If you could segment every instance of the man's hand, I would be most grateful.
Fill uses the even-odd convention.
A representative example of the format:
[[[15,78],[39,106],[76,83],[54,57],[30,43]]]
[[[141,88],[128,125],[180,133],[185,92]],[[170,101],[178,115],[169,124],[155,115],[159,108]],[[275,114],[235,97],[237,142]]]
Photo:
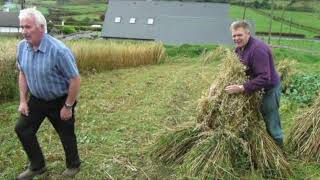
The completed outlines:
[[[30,115],[29,114],[29,108],[27,103],[25,102],[21,102],[23,103],[20,103],[18,110],[20,113],[26,116]]]
[[[232,94],[244,92],[244,86],[242,85],[230,85],[231,86],[227,86],[225,89],[225,90],[228,94]]]
[[[60,112],[60,116],[62,120],[67,120],[71,119],[72,115],[72,109],[66,108],[64,105]]]

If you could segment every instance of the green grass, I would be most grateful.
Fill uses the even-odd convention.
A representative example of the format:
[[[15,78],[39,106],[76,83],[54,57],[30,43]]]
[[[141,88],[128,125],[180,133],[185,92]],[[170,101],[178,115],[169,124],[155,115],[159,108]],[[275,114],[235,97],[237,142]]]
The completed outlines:
[[[40,11],[46,15],[49,13],[48,8],[56,8],[60,9],[66,13],[64,14],[73,13],[77,13],[71,16],[65,15],[60,15],[66,19],[71,17],[78,21],[85,21],[89,19],[95,23],[102,23],[102,20],[99,19],[101,15],[105,14],[107,8],[107,4],[103,0],[95,1],[89,1],[85,0],[79,1],[73,1],[67,2],[63,5],[57,5],[55,1],[43,1],[33,0],[27,2],[31,6],[36,5]],[[294,22],[300,23],[306,25],[318,28],[320,27],[319,19],[320,15],[317,10],[315,13],[301,12],[290,11],[286,11],[286,19],[292,18]],[[254,20],[256,24],[256,31],[260,31],[267,32],[269,28],[269,17],[261,15],[257,13],[251,9],[247,9],[246,15],[247,19]],[[282,32],[303,34],[308,37],[312,37],[318,34],[300,29],[291,27],[287,25],[283,25]],[[243,7],[235,6],[231,6],[230,13],[230,17],[236,19],[242,19],[243,13]],[[273,20],[272,32],[280,32],[281,23]],[[289,1],[280,1],[276,4],[285,4]],[[277,10],[276,15],[280,16],[281,11]],[[314,7],[320,3],[314,2]],[[300,6],[298,2],[295,6]]]
[[[255,21],[256,31],[268,32],[269,30],[270,18],[266,16],[261,15],[251,9],[247,9],[246,12],[246,19],[253,20]],[[290,26],[283,24],[282,31],[282,32],[302,34],[306,35],[308,37],[312,37],[316,35],[316,33],[310,32],[305,30],[299,29],[292,27],[290,29]],[[239,6],[231,6],[230,13],[230,17],[236,19],[242,19],[243,15],[244,8]],[[272,26],[272,32],[280,32],[281,28],[281,23],[277,21],[273,21]]]
[[[49,15],[49,11],[47,7],[38,7],[38,10],[42,13],[43,13],[44,16],[48,16]]]
[[[77,111],[76,133],[77,133],[80,155],[83,162],[81,171],[75,179],[105,179],[109,178],[120,179],[176,179],[188,177],[177,177],[174,170],[152,162],[149,157],[149,149],[159,135],[167,132],[167,130],[185,122],[193,122],[196,115],[197,100],[201,97],[202,92],[206,91],[215,77],[219,62],[213,62],[203,66],[197,56],[203,49],[212,46],[196,47],[183,45],[178,51],[176,47],[166,46],[175,60],[169,59],[163,64],[108,71],[82,77],[82,84]],[[13,179],[18,173],[24,169],[27,162],[24,152],[13,130],[18,116],[17,109],[18,101],[0,104],[0,129],[0,179]],[[56,134],[48,121],[45,121],[38,133],[39,140],[47,160],[49,171],[39,179],[62,179],[58,174],[62,172],[64,168],[63,150]],[[314,60],[320,56],[310,56],[306,53],[300,53],[290,50],[275,49],[276,58],[295,57],[298,61],[297,69],[309,73],[319,73],[320,61]],[[289,155],[295,174],[291,179],[300,179],[305,177],[320,178],[320,166],[316,164],[305,164]],[[303,110],[296,104],[289,101],[284,97],[281,104],[281,116],[285,134],[292,124],[292,118]],[[189,54],[183,55],[189,49],[197,49]],[[248,175],[248,178],[255,179],[255,175]]]
[[[306,1],[296,1],[296,2],[293,6],[294,8],[307,9],[305,8],[311,9],[315,12],[319,12],[320,8],[320,4],[318,0],[308,0]]]
[[[312,55],[311,53],[307,52],[300,52],[296,50],[285,49],[281,48],[276,48],[272,50],[277,60],[281,60],[286,58],[290,59],[294,59],[298,61],[299,62],[295,65],[295,69],[300,73],[304,73],[309,74],[307,73],[314,74],[319,74],[320,72],[320,58],[319,54],[317,55]]]
[[[195,115],[196,102],[203,90],[207,88],[214,77],[214,66],[203,67],[198,63],[187,63],[173,64],[169,63],[164,65],[142,67],[134,69],[125,69],[107,72],[84,78],[79,101],[77,121],[77,130],[80,152],[83,163],[83,168],[77,179],[100,179],[107,178],[109,173],[113,178],[127,178],[144,177],[143,171],[151,177],[161,177],[157,167],[149,160],[147,149],[159,133],[164,133],[166,129],[186,121],[190,121]],[[3,128],[0,134],[1,145],[0,157],[1,161],[0,178],[11,178],[23,169],[26,161],[22,149],[13,132],[13,128],[17,117],[17,102],[2,104],[0,116],[4,118],[0,123]],[[47,158],[51,176],[55,177],[64,168],[62,149],[52,127],[45,123],[38,135]],[[129,166],[138,170],[134,172]]]
[[[105,3],[89,3],[91,4],[87,4],[73,5],[75,4],[69,5],[65,5],[61,8],[64,10],[69,12],[80,13],[78,14],[89,13],[97,13],[105,12],[106,10],[107,4]]]
[[[41,3],[42,5],[49,6],[53,6],[57,4],[56,1],[57,0],[46,0],[39,2],[41,1],[35,0],[30,0],[26,2],[32,4]]]
[[[316,12],[306,12],[290,11],[286,11],[284,15],[284,19],[288,20],[292,19],[292,21],[300,24],[316,28],[320,29],[320,13]],[[274,15],[280,17],[282,16],[282,10],[276,10],[275,12],[274,10]],[[264,11],[269,13],[272,11],[268,10],[264,10]]]
[[[185,44],[180,46],[170,45],[165,45],[166,49],[166,53],[171,57],[182,57],[180,56],[192,58],[197,57],[201,54],[205,52],[213,49],[217,47],[217,45],[193,45]]]
[[[94,1],[85,1],[87,0],[79,1],[73,1],[67,2],[63,5],[60,5],[55,2],[57,1],[42,1],[32,0],[27,2],[28,7],[31,7],[36,6],[44,15],[48,16],[49,14],[49,10],[50,8],[59,9],[61,12],[60,16],[66,19],[70,17],[78,21],[83,21],[87,22],[89,20],[88,19],[96,23],[101,23],[104,21],[100,20],[100,15],[104,15],[107,9],[107,5],[105,1],[100,0]],[[69,16],[64,14],[69,14],[67,13],[72,13],[76,15]]]
[[[297,48],[303,50],[310,51],[314,51],[314,52],[319,54],[320,52],[320,41],[316,41],[304,39],[291,39],[283,38],[283,36],[280,40],[276,37],[271,39],[271,45],[276,45],[287,46]],[[266,42],[267,39],[268,38],[264,38]]]
[[[67,22],[68,24],[68,18],[72,18],[76,20],[77,21],[85,21],[87,20],[102,24],[102,20],[100,20],[100,15],[96,13],[91,13],[89,14],[78,15],[68,16],[62,16],[67,20],[66,24]]]

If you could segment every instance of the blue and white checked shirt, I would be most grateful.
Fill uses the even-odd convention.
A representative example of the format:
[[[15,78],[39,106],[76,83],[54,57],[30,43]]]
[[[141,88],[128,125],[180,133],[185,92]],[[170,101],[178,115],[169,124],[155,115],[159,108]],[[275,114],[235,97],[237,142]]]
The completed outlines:
[[[17,58],[18,62],[18,67],[24,74],[26,78],[28,87],[32,95],[38,98],[43,99],[48,101],[67,95],[69,86],[69,81],[70,79],[79,75],[78,69],[76,65],[76,61],[70,49],[68,48],[60,41],[47,34],[45,34],[43,38],[37,51],[32,50],[32,45],[23,40],[19,43],[18,48]]]

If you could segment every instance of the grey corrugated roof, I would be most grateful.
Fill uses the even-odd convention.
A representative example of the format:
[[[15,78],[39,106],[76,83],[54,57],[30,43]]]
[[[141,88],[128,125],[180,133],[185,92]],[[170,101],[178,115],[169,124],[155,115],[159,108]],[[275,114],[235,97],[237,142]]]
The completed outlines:
[[[155,40],[159,40],[168,44],[207,44],[213,43],[218,44],[232,44],[231,35],[229,29],[229,25],[231,24],[231,20],[219,20],[215,19],[211,20],[205,19],[197,19],[179,18],[179,26],[175,26],[177,20],[169,17],[162,17],[161,20],[166,21],[166,27],[160,26],[159,30],[156,33]]]
[[[0,27],[19,27],[19,22],[18,15],[17,13],[7,12],[0,12]]]
[[[102,37],[113,38],[154,39],[170,44],[181,44],[185,43],[196,44],[210,43],[227,44],[232,44],[231,36],[228,29],[232,19],[228,19],[229,13],[229,4],[213,3],[187,2],[169,1],[146,1],[110,0],[102,32]],[[154,25],[147,25],[147,18],[154,18]],[[136,18],[136,24],[130,24],[128,20],[132,17]],[[121,23],[114,23],[115,17],[121,17]]]

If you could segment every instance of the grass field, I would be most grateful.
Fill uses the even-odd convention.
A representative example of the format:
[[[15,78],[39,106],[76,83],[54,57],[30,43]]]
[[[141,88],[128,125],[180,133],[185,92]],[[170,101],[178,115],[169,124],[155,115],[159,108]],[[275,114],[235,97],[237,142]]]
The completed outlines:
[[[220,62],[214,62],[207,64],[203,64],[199,57],[204,50],[215,49],[215,45],[198,46],[184,45],[180,47],[166,45],[166,51],[169,57],[164,63],[133,68],[117,69],[82,75],[82,84],[77,111],[76,130],[82,164],[82,170],[75,179],[191,179],[196,179],[192,177],[186,177],[180,174],[174,169],[152,162],[149,156],[150,149],[158,137],[176,126],[186,122],[193,123],[196,113],[197,101],[215,78]],[[18,116],[17,110],[19,101],[14,100],[0,104],[0,179],[14,179],[17,174],[26,168],[27,161],[25,154],[14,132],[14,126]],[[304,74],[320,74],[320,43],[315,41],[292,40],[282,39],[280,45],[298,48],[303,50],[275,48],[274,52],[277,61],[287,58],[297,60],[295,67],[296,72]],[[64,159],[62,147],[54,130],[48,121],[45,121],[38,134],[39,140],[46,158],[49,171],[38,179],[64,179],[58,175],[64,170]],[[104,13],[105,4],[98,1],[100,7],[96,7],[97,2],[93,2],[89,5],[83,0],[77,4],[73,1],[62,8],[70,12],[81,13],[72,17],[80,21],[88,16],[80,14],[90,14],[89,19],[99,18],[99,14]],[[289,179],[320,179],[320,165],[301,161],[292,156],[288,155],[295,174]],[[292,118],[305,110],[298,104],[290,101],[283,95],[281,105],[282,123],[286,136],[292,124]],[[309,13],[293,12],[288,12],[288,16],[302,23],[318,27],[317,14],[311,17]],[[267,31],[270,18],[258,14],[248,8],[247,17],[256,21],[257,31]],[[283,25],[283,32],[301,33],[311,37],[316,34],[303,30]],[[231,17],[242,19],[243,7],[231,6]],[[40,8],[44,13],[48,12],[48,7],[57,6],[53,1],[40,1],[46,5]],[[262,179],[258,174],[244,175],[245,179]],[[272,32],[280,32],[280,22],[274,22]],[[275,37],[270,44],[279,45],[278,41]],[[315,53],[305,52],[301,50],[315,51]],[[1,38],[2,42],[7,40]]]
[[[247,9],[246,12],[246,19],[252,20],[255,21],[256,31],[268,32],[269,29],[270,19],[269,17],[259,14],[251,9]],[[308,37],[312,37],[316,35],[317,34],[309,31],[308,31],[291,27],[287,25],[283,24],[282,28],[282,32],[291,33],[303,34],[307,36]],[[239,6],[232,6],[230,10],[230,14],[231,18],[238,19],[242,19],[243,15],[244,8]],[[280,32],[281,28],[281,23],[276,21],[273,21],[272,24],[272,32]]]
[[[198,63],[183,63],[175,64],[170,63],[156,66],[150,66],[133,69],[126,69],[107,72],[84,78],[79,100],[77,130],[80,151],[83,162],[83,170],[77,179],[102,179],[107,178],[109,173],[113,178],[127,178],[144,177],[143,170],[151,177],[161,176],[151,163],[147,149],[158,134],[164,133],[166,129],[186,121],[190,121],[195,114],[196,100],[200,97],[202,90],[207,88],[213,77],[213,71],[208,67],[203,67]],[[2,109],[0,115],[5,118],[1,120],[0,124],[3,129],[0,136],[1,143],[0,166],[1,178],[13,178],[16,173],[23,169],[25,161],[25,157],[13,132],[14,123],[17,117],[16,110],[17,106],[16,102],[1,105]],[[59,155],[62,149],[52,128],[46,122],[39,133],[40,140],[48,160],[48,164],[52,177],[58,177],[57,174],[64,168],[63,156]]]
[[[212,62],[204,65],[200,60],[198,55],[205,49],[212,49],[216,46],[184,46],[180,47],[166,46],[170,58],[161,64],[114,70],[82,76],[82,84],[77,111],[76,131],[78,138],[80,154],[82,161],[82,170],[75,179],[174,179],[193,178],[179,175],[176,170],[169,167],[165,167],[151,161],[149,155],[149,151],[157,137],[180,124],[188,122],[193,123],[196,115],[197,101],[215,78],[220,62]],[[13,179],[18,173],[24,169],[27,162],[24,152],[13,130],[18,115],[17,110],[18,100],[0,104],[0,130],[0,179]],[[45,121],[38,133],[39,140],[47,160],[49,171],[38,179],[64,179],[58,175],[64,170],[64,160],[62,147],[56,134],[49,122]],[[320,73],[320,57],[306,53],[280,49],[274,49],[278,61],[284,58],[295,58],[299,61],[295,67],[300,73],[315,74]],[[289,155],[290,161],[295,173],[290,179],[301,179],[308,178],[315,179],[320,178],[320,165],[302,162]],[[304,110],[284,97],[282,97],[281,110],[282,122],[286,135],[292,123],[292,118]],[[260,175],[243,175],[250,179],[261,179]]]
[[[271,44],[274,45],[280,45],[294,47],[307,50],[313,51],[317,53],[318,52],[320,52],[320,41],[309,40],[301,39],[296,39],[280,38],[278,37],[277,39],[276,37],[271,39]],[[264,39],[266,40],[267,38],[265,37]]]
[[[75,22],[69,20],[72,19],[81,22],[92,24],[101,24],[104,22],[101,18],[105,13],[107,9],[107,4],[103,0],[91,1],[86,0],[76,1],[72,0],[62,5],[57,4],[56,1],[52,0],[41,1],[35,0],[31,0],[26,3],[31,7],[37,6],[39,10],[45,14],[45,15],[49,15],[49,9],[56,9],[58,14],[53,16],[54,17],[58,16],[65,20],[66,24]],[[304,25],[313,27],[320,28],[319,20],[320,16],[319,11],[315,9],[313,13],[309,12],[290,11],[286,11],[284,18],[288,20],[292,19],[293,22],[299,23]],[[247,9],[246,18],[255,21],[256,25],[256,31],[268,32],[269,27],[269,17],[259,14],[251,9]],[[282,32],[291,33],[303,34],[310,38],[320,34],[318,34],[305,30],[292,27],[288,25],[283,25]],[[243,15],[243,7],[235,6],[231,6],[230,11],[230,17],[236,19],[242,19]],[[299,1],[292,6],[300,8],[305,6],[307,8],[316,8],[319,4],[319,2],[313,1],[309,1],[305,4],[301,4]],[[272,32],[280,32],[281,27],[281,23],[277,21],[273,21],[272,28]],[[277,1],[276,4],[279,5],[288,3],[288,1]],[[276,9],[275,14],[277,16],[281,16],[281,11]],[[267,12],[270,10],[263,10]]]
[[[291,20],[297,23],[308,26],[320,29],[320,13],[318,12],[305,12],[289,11],[285,11],[284,15],[284,19],[289,20]],[[280,17],[282,16],[282,10],[276,10],[275,12],[274,10],[274,15]],[[272,11],[268,10],[264,10],[264,11],[269,13]]]

